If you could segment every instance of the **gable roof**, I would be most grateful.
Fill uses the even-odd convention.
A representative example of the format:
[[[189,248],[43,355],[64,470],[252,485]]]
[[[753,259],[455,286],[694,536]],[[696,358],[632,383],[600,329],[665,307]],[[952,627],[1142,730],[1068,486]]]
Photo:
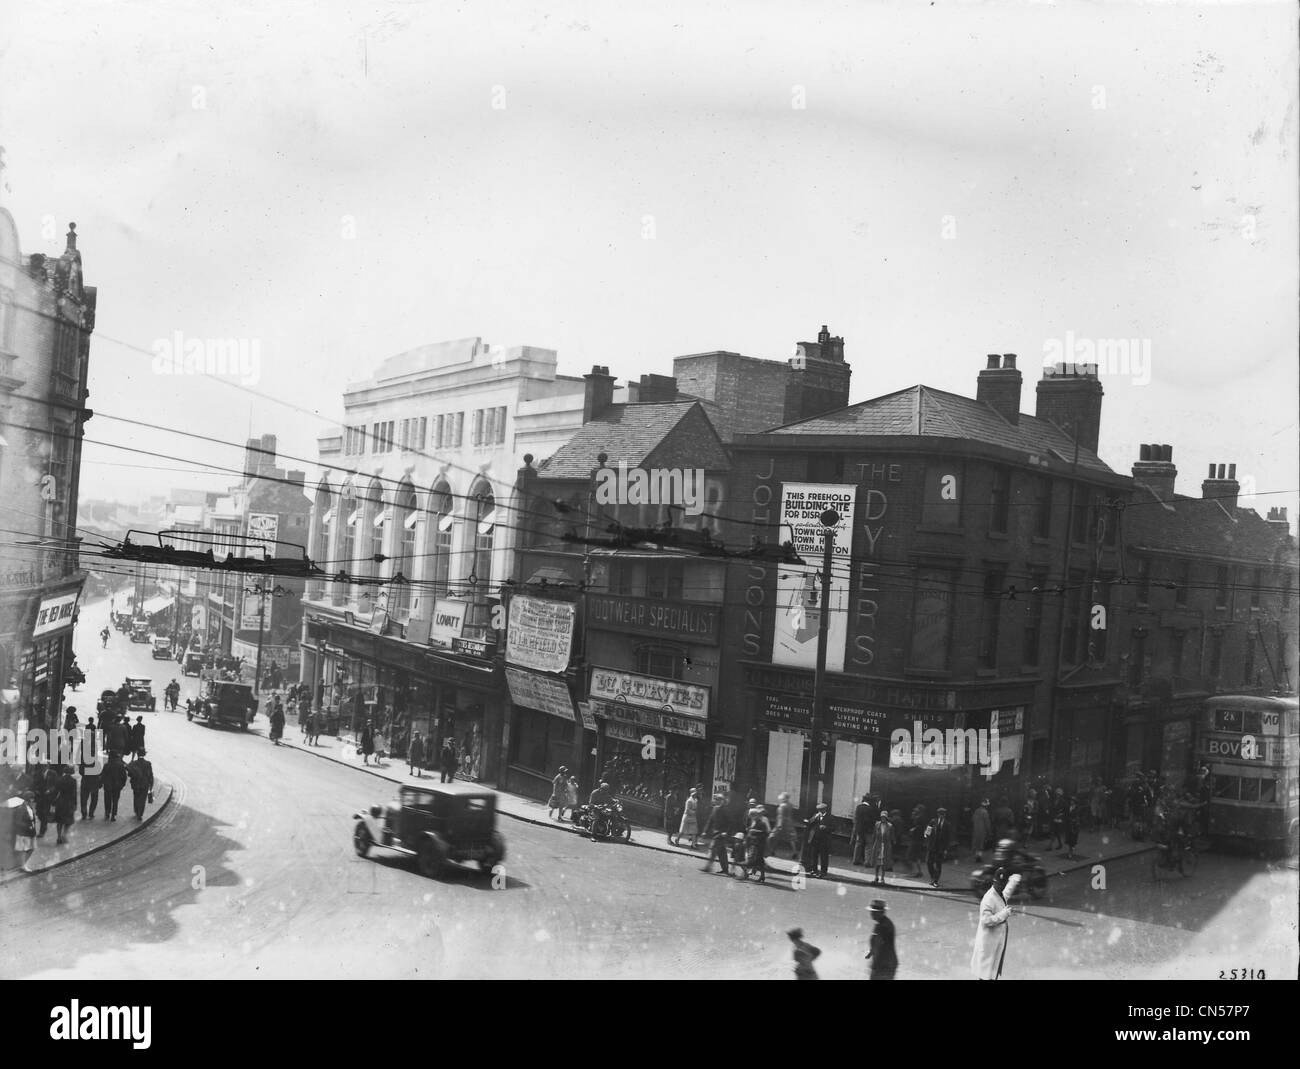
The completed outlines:
[[[1022,413],[1016,426],[1010,423],[988,403],[918,384],[909,388],[763,432],[767,435],[796,435],[933,436],[977,441],[1030,453],[1055,455],[1054,459],[1069,464],[1074,461],[1075,440],[1051,421]],[[1080,445],[1078,452],[1078,468],[1113,474],[1113,470],[1093,451]]]
[[[1178,495],[1163,498],[1142,485],[1123,515],[1122,522],[1126,543],[1137,548],[1161,550],[1168,553],[1252,560],[1262,563],[1294,563],[1296,556],[1295,542],[1288,528],[1269,523],[1251,509],[1233,506],[1222,498],[1195,498]]]
[[[668,402],[613,404],[599,417],[580,427],[568,441],[538,467],[539,474],[556,479],[587,479],[599,465],[598,455],[605,452],[609,466],[624,462],[629,468],[642,466],[652,458],[666,466],[677,455],[687,457],[690,466],[716,471],[729,468],[726,453],[702,406],[697,400]],[[702,441],[698,434],[691,434],[689,448],[675,448],[672,439],[678,429],[697,423],[708,429]]]

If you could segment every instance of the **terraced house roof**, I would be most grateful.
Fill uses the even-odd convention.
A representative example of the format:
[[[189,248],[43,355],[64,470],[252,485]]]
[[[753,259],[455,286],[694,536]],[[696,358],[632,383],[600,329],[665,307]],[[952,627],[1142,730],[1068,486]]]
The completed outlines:
[[[983,442],[1033,454],[1055,453],[1058,460],[1073,463],[1075,447],[1073,438],[1051,421],[1021,413],[1018,426],[1010,423],[988,403],[917,384],[900,391],[764,432],[769,435],[888,436],[934,436]],[[1079,469],[1114,474],[1113,470],[1092,450],[1080,446],[1078,458]]]

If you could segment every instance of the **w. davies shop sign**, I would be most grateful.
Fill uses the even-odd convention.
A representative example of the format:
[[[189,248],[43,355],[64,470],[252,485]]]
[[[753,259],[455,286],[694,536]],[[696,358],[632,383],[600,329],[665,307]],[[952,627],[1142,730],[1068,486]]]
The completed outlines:
[[[683,716],[707,720],[709,703],[709,688],[676,681],[647,677],[600,667],[593,667],[590,688],[591,697],[614,703],[621,702]]]

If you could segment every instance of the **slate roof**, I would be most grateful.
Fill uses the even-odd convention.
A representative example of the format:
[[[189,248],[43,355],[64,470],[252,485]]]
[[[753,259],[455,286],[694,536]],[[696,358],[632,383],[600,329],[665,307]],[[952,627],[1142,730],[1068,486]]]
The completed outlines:
[[[693,409],[698,409],[705,424],[711,428],[703,407],[697,400],[656,403],[613,404],[599,417],[578,429],[569,440],[538,467],[539,474],[556,479],[587,479],[598,465],[598,455],[604,452],[611,467],[623,461],[629,468],[643,465],[687,418]],[[730,466],[714,431],[715,449],[705,449],[692,463],[707,470],[724,470]]]
[[[1072,438],[1050,421],[1022,413],[1018,425],[1012,425],[988,403],[922,385],[915,386],[764,432],[769,435],[801,435],[928,436],[966,439],[1000,446],[1032,454],[1060,454],[1054,460],[1073,463],[1075,444]],[[1080,469],[1114,474],[1113,470],[1093,451],[1080,446],[1078,460]]]
[[[1193,498],[1175,494],[1172,498],[1162,498],[1138,480],[1132,501],[1121,519],[1126,543],[1134,547],[1158,549],[1173,554],[1225,557],[1272,563],[1295,562],[1295,544],[1287,528],[1270,524],[1251,509],[1231,506],[1221,498]]]

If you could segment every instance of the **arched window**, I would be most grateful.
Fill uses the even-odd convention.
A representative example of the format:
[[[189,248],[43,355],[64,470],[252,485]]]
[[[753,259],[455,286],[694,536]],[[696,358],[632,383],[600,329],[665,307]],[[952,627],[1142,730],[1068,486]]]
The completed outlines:
[[[359,503],[353,486],[350,482],[343,489],[338,511],[332,522],[339,524],[338,557],[325,569],[332,575],[341,570],[351,574],[356,574],[356,541],[357,527],[361,520]],[[346,584],[335,582],[333,586],[333,604],[338,605],[347,602],[349,590]]]
[[[330,561],[330,534],[337,526],[333,503],[333,497],[327,481],[323,480],[317,490],[312,515],[312,528],[309,534],[310,546],[309,555],[312,561],[318,565]],[[323,584],[317,580],[311,583],[309,597],[321,597],[323,592]]]
[[[366,511],[368,534],[365,553],[366,559],[363,574],[377,577],[384,574],[383,564],[373,558],[384,554],[386,536],[391,513],[384,499],[383,487],[377,480],[370,484]]]
[[[469,507],[474,518],[474,526],[470,534],[472,540],[471,573],[474,582],[470,588],[471,604],[467,623],[474,627],[485,628],[490,626],[492,591],[492,561],[495,544],[495,528],[497,520],[497,506],[490,484],[484,479],[478,479],[471,489]]]
[[[414,572],[416,529],[418,518],[417,499],[414,487],[408,483],[399,488],[396,499],[396,519],[398,523],[398,543],[396,555],[390,573],[395,579],[400,574],[404,581],[392,584],[389,600],[389,614],[406,618],[409,614],[411,599],[411,582]]]
[[[430,496],[427,552],[425,567],[425,576],[427,584],[427,596],[430,600],[430,609],[434,598],[445,597],[447,593],[454,524],[453,503],[450,487],[445,479],[439,479]]]

